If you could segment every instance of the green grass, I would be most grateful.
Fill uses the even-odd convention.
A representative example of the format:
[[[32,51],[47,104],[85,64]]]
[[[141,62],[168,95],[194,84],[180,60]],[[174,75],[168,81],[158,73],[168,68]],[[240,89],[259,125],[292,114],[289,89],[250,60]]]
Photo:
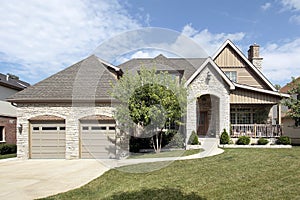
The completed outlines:
[[[179,157],[186,156],[198,153],[200,152],[200,149],[197,149],[193,150],[178,150],[166,151],[158,153],[153,152],[149,153],[138,153],[132,154],[127,158],[132,159],[149,158],[154,158],[171,157]]]
[[[157,171],[145,173],[127,173],[120,171],[129,168],[150,168],[159,165],[163,165],[163,163],[142,164],[124,167],[120,170],[116,169],[111,170],[81,188],[47,198],[45,199],[112,199],[116,200],[121,199],[204,199],[300,199],[300,147],[294,147],[291,149],[225,149],[224,153],[220,155],[203,159],[176,161]]]
[[[7,154],[3,155],[0,155],[0,159],[3,159],[16,157],[16,154]]]

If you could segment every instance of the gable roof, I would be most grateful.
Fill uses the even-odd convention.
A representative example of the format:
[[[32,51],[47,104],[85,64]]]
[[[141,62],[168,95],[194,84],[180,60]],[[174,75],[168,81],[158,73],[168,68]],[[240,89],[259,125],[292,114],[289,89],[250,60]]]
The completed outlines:
[[[231,40],[227,39],[222,45],[216,52],[213,56],[212,59],[215,60],[220,53],[229,45],[241,58],[250,68],[256,75],[258,75],[263,82],[273,91],[277,91],[276,89],[268,79],[263,75],[261,71],[256,68],[246,57],[240,50],[241,49],[237,48]]]
[[[186,80],[201,66],[203,62],[205,62],[206,58],[168,58],[161,54],[154,58],[135,58],[128,61],[118,66],[120,68],[125,72],[128,71],[138,71],[142,65],[144,67],[154,68],[159,71],[168,71],[166,70],[173,71],[177,71],[178,73],[182,73],[182,75]]]
[[[114,66],[104,63],[94,55],[92,55],[81,61],[53,75],[34,85],[29,87],[22,91],[15,94],[7,99],[8,101],[13,102],[60,102],[85,101],[109,101],[110,97],[109,92],[111,88],[111,83],[115,83],[117,80],[117,75],[116,68]]]
[[[208,57],[210,58],[207,58],[205,62],[202,63],[202,64],[193,74],[187,81],[185,84],[187,86],[191,83],[204,68],[209,64],[213,65],[212,66],[223,79],[229,86],[231,91],[232,90],[236,89],[235,88],[235,86],[232,82],[225,74],[215,63],[212,59],[212,58]]]
[[[30,86],[30,84],[24,81],[19,80],[18,78],[9,74],[5,75],[5,74],[0,73],[0,85],[19,91],[24,89],[29,86]]]

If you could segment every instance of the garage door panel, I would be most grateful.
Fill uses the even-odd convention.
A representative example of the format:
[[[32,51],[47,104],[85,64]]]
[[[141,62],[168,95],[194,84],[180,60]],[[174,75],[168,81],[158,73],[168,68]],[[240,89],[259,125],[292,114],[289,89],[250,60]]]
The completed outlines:
[[[107,123],[107,122],[102,124],[100,120],[98,124],[86,123],[82,123],[81,126],[81,158],[115,158],[115,150],[116,152],[115,144],[111,141],[109,140],[114,140],[115,138],[115,122]]]
[[[55,140],[65,140],[65,136],[64,134],[60,134],[60,135],[55,134],[51,133],[53,134],[33,134],[32,140],[52,140],[50,139]]]
[[[61,159],[65,158],[65,154],[63,153],[60,154],[56,153],[55,154],[51,153],[53,154],[49,153],[38,154],[36,153],[32,153],[32,157],[38,159]]]
[[[34,123],[31,130],[32,130],[31,135],[31,158],[65,158],[66,142],[65,126],[63,122],[59,124],[52,121],[41,121],[38,123]]]
[[[47,153],[56,154],[61,154],[63,152],[65,151],[65,147],[53,147],[49,146],[37,147],[33,146],[32,149],[33,152],[40,152],[35,154],[49,154]],[[57,152],[62,152],[60,153]]]

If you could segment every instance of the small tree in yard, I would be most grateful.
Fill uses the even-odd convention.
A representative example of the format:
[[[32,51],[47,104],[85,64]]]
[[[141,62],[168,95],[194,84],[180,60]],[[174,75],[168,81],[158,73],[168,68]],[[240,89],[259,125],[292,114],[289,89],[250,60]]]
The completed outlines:
[[[288,109],[287,115],[291,117],[291,118],[295,120],[295,126],[300,126],[300,81],[297,82],[293,77],[293,81],[290,83],[290,87],[293,88],[287,92],[292,96],[290,98],[285,100],[284,103],[284,105],[288,107],[289,111]]]
[[[221,134],[220,140],[220,144],[229,144],[230,140],[230,137],[225,128]]]
[[[126,131],[134,129],[138,137],[152,137],[152,144],[155,152],[159,153],[161,149],[163,130],[167,133],[173,123],[179,125],[183,122],[180,121],[186,112],[187,91],[184,83],[177,80],[169,74],[165,72],[157,73],[156,69],[148,70],[142,67],[139,73],[132,74],[126,72],[114,87],[111,95],[121,103],[116,106],[115,117],[121,130]]]

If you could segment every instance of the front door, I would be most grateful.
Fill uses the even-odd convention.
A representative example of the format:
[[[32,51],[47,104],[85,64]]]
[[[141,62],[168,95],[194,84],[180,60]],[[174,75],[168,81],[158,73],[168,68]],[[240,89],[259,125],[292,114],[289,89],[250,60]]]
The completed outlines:
[[[208,112],[206,111],[200,111],[199,120],[198,131],[198,135],[206,135],[208,130]]]

